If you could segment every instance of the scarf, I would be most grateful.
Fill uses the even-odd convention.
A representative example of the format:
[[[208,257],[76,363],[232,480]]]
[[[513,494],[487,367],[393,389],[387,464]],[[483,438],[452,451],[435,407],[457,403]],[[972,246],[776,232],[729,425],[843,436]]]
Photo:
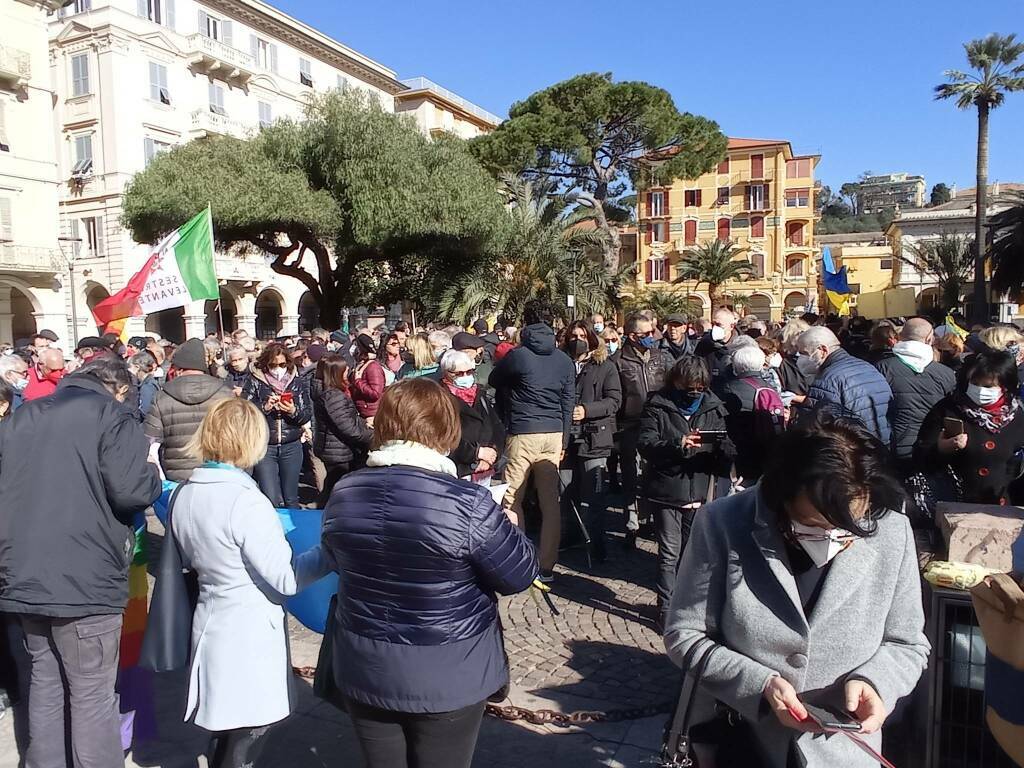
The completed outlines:
[[[671,395],[671,399],[676,406],[682,416],[687,419],[691,418],[698,410],[704,398],[703,394],[689,400],[681,390],[674,390]]]
[[[294,372],[287,372],[283,378],[279,379],[271,375],[268,370],[265,374],[265,378],[267,382],[276,393],[280,394],[286,391],[294,379],[296,374]]]
[[[415,467],[456,477],[457,473],[455,464],[447,457],[422,444],[410,441],[393,440],[385,443],[376,450],[370,452],[366,463],[368,467],[386,467],[398,465]]]
[[[1020,408],[1020,402],[1015,396],[1005,397],[990,406],[979,406],[964,395],[961,395],[958,401],[961,409],[969,420],[991,433],[996,434],[1000,432],[1003,427],[1013,421]]]
[[[461,388],[456,386],[451,382],[446,379],[445,384],[448,390],[457,398],[471,407],[475,405],[478,392],[478,383],[468,388]]]
[[[893,352],[900,360],[918,374],[922,373],[929,364],[934,361],[934,355],[933,348],[924,342],[918,341],[900,341],[894,345]]]

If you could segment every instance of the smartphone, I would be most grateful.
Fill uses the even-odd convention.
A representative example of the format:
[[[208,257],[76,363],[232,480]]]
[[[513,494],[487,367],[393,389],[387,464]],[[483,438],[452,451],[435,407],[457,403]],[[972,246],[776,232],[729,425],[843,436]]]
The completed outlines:
[[[826,730],[843,731],[861,731],[862,725],[847,713],[837,709],[825,708],[805,703],[804,705],[810,719]]]
[[[702,442],[715,442],[724,440],[727,436],[727,431],[723,430],[702,430],[698,432]]]
[[[964,424],[963,420],[954,418],[944,418],[943,421],[944,426],[943,429],[944,433],[947,438],[952,438],[964,433]]]
[[[280,394],[280,401],[284,403],[292,404],[294,399],[293,393],[289,392],[284,392]]]

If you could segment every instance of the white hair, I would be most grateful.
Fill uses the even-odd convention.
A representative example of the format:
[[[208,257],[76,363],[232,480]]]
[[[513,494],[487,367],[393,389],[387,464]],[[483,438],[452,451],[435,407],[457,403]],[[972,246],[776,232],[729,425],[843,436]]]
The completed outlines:
[[[831,352],[840,347],[840,343],[836,335],[828,328],[821,326],[814,326],[800,335],[797,344],[798,350],[802,352],[824,346]]]
[[[440,367],[447,373],[459,371],[474,370],[476,367],[476,361],[465,352],[460,350],[449,349],[440,357]]]
[[[21,356],[13,353],[8,353],[0,356],[0,377],[19,368],[19,362],[28,366],[28,363]]]
[[[452,340],[452,337],[446,332],[442,330],[434,330],[428,336],[428,340],[432,347],[439,347],[450,348]]]
[[[743,377],[758,374],[763,370],[766,360],[764,352],[755,344],[753,345],[742,345],[732,353],[731,362],[734,374],[738,377]]]

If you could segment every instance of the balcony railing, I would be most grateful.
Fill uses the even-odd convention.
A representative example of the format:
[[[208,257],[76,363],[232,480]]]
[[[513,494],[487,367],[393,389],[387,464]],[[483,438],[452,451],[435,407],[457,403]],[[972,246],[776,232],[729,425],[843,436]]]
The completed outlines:
[[[32,272],[61,272],[64,268],[64,263],[59,250],[40,247],[17,245],[9,243],[0,243],[0,269],[11,271]]]
[[[218,279],[223,280],[252,282],[260,282],[266,280],[272,274],[269,265],[269,259],[261,253],[231,254],[226,254],[217,253],[215,264]]]
[[[191,114],[191,130],[194,136],[216,135],[231,136],[238,138],[245,138],[250,134],[250,129],[242,123],[226,116],[214,113],[208,109],[196,109]]]
[[[214,74],[232,83],[245,84],[250,80],[256,69],[256,60],[251,54],[229,46],[222,42],[208,37],[200,33],[187,36],[185,49],[188,53],[190,66],[204,74]]]
[[[752,182],[764,180],[770,180],[774,179],[774,168],[765,166],[760,173],[755,173],[750,170],[742,170],[735,174],[739,182]]]
[[[0,45],[0,82],[8,83],[17,89],[29,83],[31,75],[31,63],[30,54],[26,51],[8,46]]]
[[[418,77],[400,81],[412,91],[424,90],[431,91],[446,100],[457,105],[462,109],[484,121],[496,126],[502,122],[502,118],[485,110],[424,77]]]

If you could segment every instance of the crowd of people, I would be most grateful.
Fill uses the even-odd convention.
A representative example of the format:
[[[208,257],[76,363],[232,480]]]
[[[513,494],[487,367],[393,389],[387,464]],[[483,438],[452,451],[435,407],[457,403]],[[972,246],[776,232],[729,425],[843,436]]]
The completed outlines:
[[[1020,397],[1024,336],[1012,326],[962,327],[921,317],[871,323],[809,314],[774,323],[719,307],[709,320],[639,311],[617,325],[599,314],[565,323],[557,306],[528,302],[519,325],[479,320],[470,327],[320,329],[261,341],[241,330],[177,344],[149,337],[87,337],[67,356],[47,330],[0,352],[0,611],[5,616],[4,688],[29,693],[27,765],[46,768],[64,763],[64,706],[78,766],[120,765],[115,681],[135,515],[158,499],[162,478],[181,484],[167,527],[198,579],[186,718],[211,732],[211,766],[251,765],[267,728],[290,713],[287,635],[281,601],[332,570],[341,576],[329,641],[330,676],[355,725],[368,766],[469,765],[487,699],[502,696],[509,677],[497,614],[497,597],[556,580],[560,551],[579,543],[600,564],[614,538],[628,554],[646,530],[658,543],[656,622],[671,657],[687,669],[701,663],[706,722],[700,745],[724,749],[743,728],[753,765],[871,765],[848,744],[817,738],[804,704],[833,704],[858,721],[871,742],[899,699],[911,693],[928,659],[913,530],[934,532],[935,502],[1021,503],[1024,427]],[[294,557],[272,510],[303,505],[324,509],[321,547]],[[44,550],[57,542],[63,557],[57,570]],[[612,504],[623,510],[621,524],[608,524]],[[537,548],[525,533],[538,523]],[[60,466],[60,485],[47,476]]]

